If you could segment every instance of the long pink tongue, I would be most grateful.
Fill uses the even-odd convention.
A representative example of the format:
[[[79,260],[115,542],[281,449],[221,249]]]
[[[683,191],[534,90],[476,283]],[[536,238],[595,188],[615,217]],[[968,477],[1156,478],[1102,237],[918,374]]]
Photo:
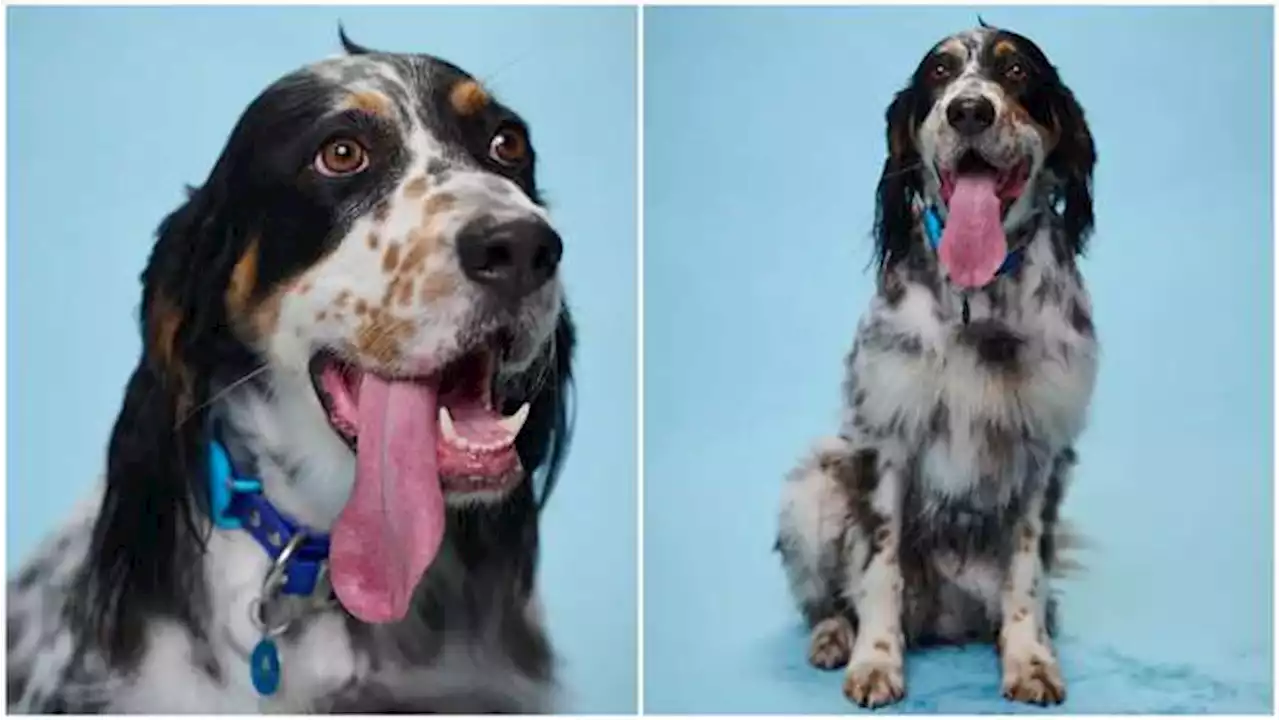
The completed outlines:
[[[333,588],[344,607],[356,617],[371,624],[396,621],[405,617],[416,585],[438,552],[444,533],[444,501],[437,470],[437,388],[425,382],[389,381],[365,373],[358,395],[357,467],[353,490],[331,533],[330,565]]]
[[[1001,201],[997,194],[996,178],[988,175],[962,175],[957,177],[948,206],[947,219],[940,246],[939,258],[953,284],[968,288],[985,286],[994,278],[1005,258],[1007,247],[1001,219]]]

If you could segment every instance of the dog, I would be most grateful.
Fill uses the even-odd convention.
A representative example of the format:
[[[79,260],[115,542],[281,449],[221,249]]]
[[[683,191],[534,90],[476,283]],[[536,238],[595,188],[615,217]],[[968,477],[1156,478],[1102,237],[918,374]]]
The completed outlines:
[[[1066,568],[1060,507],[1076,458],[1075,446],[1086,424],[1099,358],[1089,296],[1077,265],[1093,228],[1092,178],[1097,154],[1082,108],[1041,49],[1023,35],[984,24],[945,39],[930,50],[886,111],[888,153],[878,185],[875,229],[877,285],[844,363],[843,410],[839,435],[821,440],[784,481],[777,544],[791,591],[810,629],[809,661],[819,668],[845,667],[843,694],[862,707],[885,706],[905,697],[904,650],[939,643],[996,642],[1004,697],[1028,703],[1055,704],[1065,700],[1065,686],[1052,644],[1056,622],[1048,577]]]
[[[556,664],[535,593],[540,509],[556,479],[571,436],[571,361],[575,333],[558,274],[564,245],[538,195],[534,150],[526,122],[462,69],[438,57],[380,52],[355,44],[340,30],[343,53],[287,75],[264,90],[244,111],[208,177],[161,224],[143,275],[140,320],[144,346],[111,434],[104,481],[93,499],[39,549],[8,587],[8,707],[11,712],[119,713],[400,712],[550,712],[556,705]]]

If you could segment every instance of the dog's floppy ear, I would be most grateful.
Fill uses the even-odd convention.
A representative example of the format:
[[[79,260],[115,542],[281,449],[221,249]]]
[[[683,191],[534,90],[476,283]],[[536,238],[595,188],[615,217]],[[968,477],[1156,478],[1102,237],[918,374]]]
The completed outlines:
[[[1057,178],[1060,184],[1055,190],[1054,205],[1061,203],[1065,230],[1075,252],[1083,252],[1094,223],[1092,192],[1093,173],[1097,158],[1094,141],[1084,116],[1084,111],[1070,90],[1059,81],[1050,92],[1051,119],[1055,126],[1057,141],[1046,160],[1046,166]]]
[[[898,92],[885,113],[887,152],[877,190],[875,227],[874,231],[877,261],[882,268],[905,256],[910,248],[910,239],[915,224],[912,203],[914,197],[922,192],[920,171],[921,159],[914,140],[914,132],[916,97],[911,85]]]
[[[76,611],[81,631],[89,633],[106,649],[109,662],[132,665],[143,650],[145,617],[167,616],[198,632],[203,543],[199,513],[207,509],[204,436],[212,367],[228,344],[224,298],[239,248],[222,223],[218,191],[209,185],[191,192],[186,202],[164,220],[142,278],[143,292],[140,316],[144,350],[128,384],[109,442],[105,491],[79,587]]]
[[[540,505],[546,502],[557,480],[573,430],[572,387],[572,359],[575,343],[575,329],[567,306],[561,313],[547,357],[534,371],[538,376],[531,379],[532,397],[526,399],[531,404],[529,416],[517,439],[516,445],[522,464],[533,479],[537,475],[541,475],[542,490],[539,499]]]

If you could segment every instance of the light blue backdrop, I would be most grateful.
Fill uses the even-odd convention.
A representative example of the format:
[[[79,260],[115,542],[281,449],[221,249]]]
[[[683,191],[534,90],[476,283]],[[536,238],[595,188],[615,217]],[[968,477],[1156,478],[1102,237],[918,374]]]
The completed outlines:
[[[842,712],[854,709],[840,696],[841,675],[808,668],[805,637],[771,548],[781,478],[814,437],[836,430],[842,358],[870,294],[872,195],[884,154],[883,110],[934,41],[977,22],[972,8],[710,9],[646,8],[645,646],[647,710],[661,712]],[[1270,711],[1272,694],[1272,10],[1254,9],[1002,8],[982,9],[984,20],[1025,33],[1044,48],[1083,103],[1098,142],[1097,233],[1084,271],[1094,294],[1104,357],[1091,427],[1079,448],[1083,462],[1065,510],[1092,539],[1086,575],[1064,586],[1062,661],[1070,686],[1066,711]],[[908,659],[908,709],[977,712],[1014,709],[1000,699],[996,657],[991,647],[916,653]]]
[[[635,446],[635,13],[632,8],[257,8],[9,9],[8,260],[8,564],[13,567],[100,473],[108,431],[139,348],[134,320],[141,272],[158,220],[181,201],[183,183],[202,183],[239,114],[260,90],[285,72],[338,51],[338,21],[357,42],[378,48],[428,52],[450,59],[477,75],[530,121],[539,153],[540,181],[567,242],[564,271],[580,329],[578,433],[560,486],[547,511],[541,583],[553,639],[563,656],[572,710],[621,713],[635,710],[636,517]]]

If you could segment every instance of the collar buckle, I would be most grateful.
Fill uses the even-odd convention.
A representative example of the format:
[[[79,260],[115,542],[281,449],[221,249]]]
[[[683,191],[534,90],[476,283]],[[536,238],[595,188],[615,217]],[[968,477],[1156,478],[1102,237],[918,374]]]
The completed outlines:
[[[239,518],[229,512],[233,498],[237,495],[262,493],[262,486],[258,480],[236,478],[233,472],[228,454],[220,442],[210,442],[209,447],[209,479],[210,513],[213,522],[219,529],[242,529],[242,524]]]

